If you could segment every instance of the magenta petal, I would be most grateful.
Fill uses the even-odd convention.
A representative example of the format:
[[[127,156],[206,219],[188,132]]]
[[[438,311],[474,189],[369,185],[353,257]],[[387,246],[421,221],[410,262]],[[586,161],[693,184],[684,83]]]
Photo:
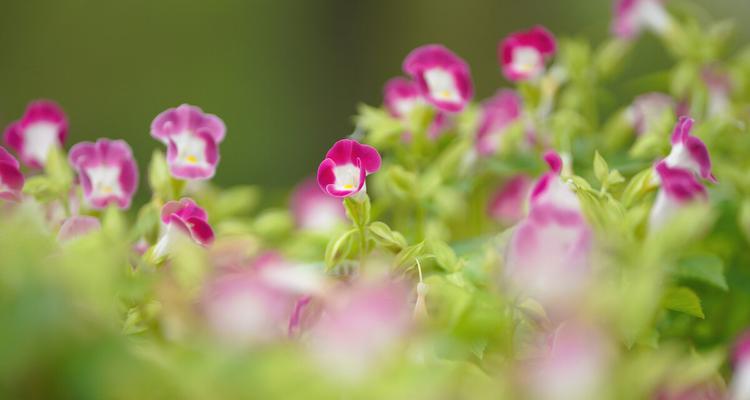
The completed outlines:
[[[448,112],[460,112],[472,98],[474,89],[468,64],[454,53],[442,45],[432,44],[419,47],[408,54],[403,64],[403,70],[416,81],[423,97],[438,109]],[[446,72],[451,75],[454,85],[458,92],[460,98],[456,101],[441,100],[432,96],[425,74],[429,71],[438,69]]]
[[[157,116],[151,124],[151,136],[167,144],[169,136],[179,134],[185,131],[189,131],[195,133],[204,132],[210,135],[216,143],[223,141],[225,135],[226,129],[224,122],[218,117],[212,114],[204,113],[200,107],[184,104],[178,107],[166,110]]]
[[[67,136],[68,126],[67,118],[62,110],[56,103],[46,100],[37,100],[28,105],[22,118],[7,127],[4,134],[4,140],[7,145],[16,151],[22,161],[31,168],[42,168],[44,160],[40,160],[34,153],[27,148],[25,141],[25,135],[29,127],[35,124],[41,123],[45,123],[53,125],[57,136],[57,144],[61,146],[64,142]]]
[[[0,186],[6,186],[7,190],[0,191],[3,199],[11,201],[19,201],[21,198],[21,191],[24,185],[24,177],[17,166],[6,162],[0,162]]]
[[[335,179],[334,169],[336,164],[331,158],[325,158],[319,166],[317,174],[317,182],[322,191],[327,191],[327,187],[335,183]]]
[[[17,168],[21,167],[19,163],[5,148],[1,147],[0,148],[0,163],[4,162],[5,163],[9,164]]]
[[[562,167],[562,160],[558,153],[553,151],[549,151],[544,154],[544,158],[545,162],[549,165],[550,169],[557,174],[561,173]]]
[[[537,71],[541,71],[544,67],[544,63],[556,52],[556,41],[552,33],[542,26],[536,26],[527,31],[515,32],[506,37],[500,44],[498,48],[498,58],[504,74],[510,81],[518,81],[532,78],[531,72],[517,70],[513,68],[514,54],[517,48],[533,48],[541,57],[540,63],[543,64],[537,66]]]
[[[68,158],[70,164],[76,170],[83,189],[85,198],[92,207],[99,209],[104,208],[111,204],[115,204],[122,209],[129,209],[133,196],[137,190],[138,180],[138,170],[129,145],[123,140],[98,139],[96,143],[82,142],[75,145],[71,148]],[[114,168],[118,169],[117,181],[109,184],[119,186],[118,194],[113,194],[109,196],[103,196],[94,192],[92,179],[90,175],[98,168]]]
[[[191,217],[193,218],[188,218],[185,222],[190,230],[190,234],[193,240],[202,246],[206,246],[211,244],[214,240],[214,233],[210,225],[204,220],[196,217]]]
[[[669,168],[666,163],[662,161],[656,165],[655,169],[660,178],[662,187],[669,197],[681,202],[686,202],[698,199],[705,199],[707,195],[705,188],[695,177],[693,173],[687,170],[676,168]]]
[[[64,221],[59,231],[58,236],[58,241],[66,241],[101,229],[101,223],[97,218],[89,216],[71,216]]]
[[[671,137],[671,143],[674,144],[684,142],[689,136],[693,126],[694,121],[691,117],[683,116],[679,118],[678,122],[675,126],[673,133]]]
[[[182,219],[198,218],[207,221],[207,213],[190,198],[184,198],[178,201],[170,201],[164,204],[161,211],[161,218],[163,223],[168,223],[172,214],[176,215]]]
[[[399,118],[404,117],[402,108],[400,105],[404,102],[416,102],[420,100],[421,96],[418,85],[414,82],[402,77],[396,77],[388,81],[385,86],[383,95],[384,99],[384,105],[392,116]]]

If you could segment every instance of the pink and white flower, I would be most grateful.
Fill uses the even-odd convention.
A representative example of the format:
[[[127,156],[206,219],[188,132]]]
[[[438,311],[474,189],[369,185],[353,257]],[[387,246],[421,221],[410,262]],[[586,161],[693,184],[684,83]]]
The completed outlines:
[[[664,0],[615,0],[614,5],[614,19],[612,27],[612,32],[617,36],[623,39],[632,39],[639,35],[643,30],[650,30],[658,34],[664,34],[672,25],[672,19],[664,7]]]
[[[589,261],[592,245],[592,232],[581,211],[579,200],[573,192],[558,175],[562,168],[562,161],[557,154],[548,153],[545,157],[551,168],[550,172],[541,177],[532,190],[529,215],[519,224],[513,233],[505,255],[505,272],[507,279],[517,290],[551,307],[563,308],[567,302],[574,301],[588,282],[589,274]]]
[[[180,242],[191,242],[201,246],[207,246],[213,243],[215,237],[212,227],[209,225],[207,213],[191,199],[184,198],[178,201],[169,201],[162,207],[161,214],[161,220],[163,224],[163,234],[155,246],[153,251],[155,257],[160,258],[169,255]]]
[[[706,146],[701,140],[690,133],[694,124],[694,120],[684,116],[679,119],[671,138],[672,148],[670,154],[663,160],[669,168],[679,168],[691,171],[701,178],[715,183],[716,180],[712,173],[710,156]]]
[[[491,198],[488,207],[488,214],[494,219],[506,225],[514,224],[522,219],[526,213],[526,205],[532,188],[533,182],[530,178],[525,175],[517,175],[512,177],[499,189],[495,193]]]
[[[715,67],[707,67],[702,70],[701,77],[707,88],[709,96],[707,113],[708,117],[724,115],[731,110],[731,101],[730,97],[732,89],[732,83],[728,74]]]
[[[46,100],[40,100],[30,103],[21,119],[10,124],[6,129],[4,135],[4,141],[11,148],[16,151],[23,163],[32,168],[43,168],[52,149],[56,147],[62,147],[68,133],[68,123],[67,118],[63,111],[56,103]]]
[[[463,109],[473,96],[473,87],[469,67],[466,62],[444,46],[435,44],[431,44],[414,49],[406,58],[403,64],[403,70],[415,80],[424,99],[440,110],[447,112],[457,112]]]
[[[654,167],[661,185],[661,189],[658,193],[650,214],[649,226],[652,230],[657,229],[665,225],[680,209],[686,205],[696,201],[703,201],[707,200],[707,193],[705,188],[697,179],[693,172],[685,169],[669,167],[665,161],[661,161]]]
[[[495,96],[483,102],[481,108],[481,112],[479,126],[477,132],[476,146],[479,154],[485,156],[494,154],[498,151],[501,144],[501,139],[509,126],[520,118],[522,113],[522,100],[515,91],[504,89],[497,92]]]
[[[395,118],[400,119],[404,119],[408,117],[414,109],[425,104],[425,102],[416,83],[403,77],[397,77],[389,80],[384,87],[384,104],[389,113]]]
[[[598,329],[588,324],[575,321],[566,321],[559,325],[549,339],[548,348],[541,358],[526,366],[525,374],[527,379],[526,386],[530,388],[534,399],[586,399],[601,398],[603,386],[606,380],[608,368],[611,363],[613,354],[613,347],[605,334]]]
[[[673,117],[677,106],[674,100],[668,95],[661,93],[654,92],[641,95],[635,98],[633,102],[626,112],[626,116],[638,135],[642,135],[651,132],[655,125],[669,112]]]
[[[18,161],[6,150],[2,147],[0,147],[0,199],[11,201],[20,201],[25,180],[23,175],[20,171],[20,166]]]
[[[307,179],[299,185],[293,192],[291,202],[292,210],[296,225],[299,229],[314,232],[329,232],[346,221],[346,215],[345,210],[341,201],[328,195],[322,191],[314,179]]]
[[[538,79],[543,74],[546,68],[546,62],[556,53],[556,40],[552,33],[542,26],[536,26],[527,31],[512,33],[501,42],[498,48],[498,58],[504,74],[507,79],[513,82]]]
[[[728,399],[739,400],[750,399],[750,331],[746,331],[736,341],[732,354],[732,364],[734,373],[730,387],[730,391],[731,395]]]
[[[178,107],[166,110],[157,116],[151,124],[151,136],[167,145],[167,158],[170,172],[175,178],[193,180],[210,179],[215,173],[219,158],[218,145],[224,140],[226,129],[224,122],[216,115],[204,113],[199,107],[185,104]]]
[[[409,298],[409,289],[404,283],[386,280],[373,282],[358,282],[348,288],[342,288],[327,300],[321,319],[311,331],[309,341],[311,353],[322,365],[343,378],[356,379],[363,376],[369,368],[378,363],[406,336],[412,324],[412,303]]]
[[[270,252],[258,257],[249,267],[222,275],[209,285],[202,303],[204,312],[210,327],[219,337],[229,343],[237,345],[246,345],[263,343],[284,338],[309,327],[311,321],[316,316],[311,311],[315,306],[312,298],[321,294],[325,283],[324,279],[313,266],[305,265],[294,265],[276,253]]]
[[[73,146],[69,154],[69,163],[77,171],[86,202],[94,209],[104,209],[112,203],[122,209],[128,209],[138,185],[138,170],[129,145],[123,140],[100,139],[96,142],[82,142]]]
[[[317,179],[318,184],[322,190],[332,196],[342,198],[364,193],[366,176],[379,170],[381,163],[381,157],[375,148],[360,143],[351,139],[342,139],[335,143],[328,152],[318,168]]]
[[[59,242],[64,242],[101,230],[101,223],[96,217],[81,215],[75,215],[65,219],[65,220],[59,230],[57,238]]]

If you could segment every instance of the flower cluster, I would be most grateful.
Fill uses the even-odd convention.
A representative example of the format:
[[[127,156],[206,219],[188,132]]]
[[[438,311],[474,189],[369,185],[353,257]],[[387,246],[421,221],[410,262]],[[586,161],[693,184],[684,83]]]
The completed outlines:
[[[600,46],[556,37],[542,25],[510,34],[498,41],[497,56],[505,86],[487,91],[491,97],[477,100],[468,62],[440,44],[429,44],[410,51],[402,63],[405,75],[385,82],[382,107],[361,107],[355,133],[332,144],[313,176],[299,182],[280,206],[258,209],[278,198],[250,185],[219,189],[214,181],[227,128],[221,118],[186,103],[156,115],[149,133],[167,148],[155,151],[146,171],[139,172],[134,151],[125,140],[102,138],[66,146],[68,119],[59,106],[48,100],[33,101],[19,121],[9,124],[0,151],[0,315],[8,328],[0,337],[4,366],[12,372],[0,387],[12,397],[57,397],[46,386],[82,397],[187,397],[338,398],[454,398],[611,399],[750,399],[750,333],[741,333],[750,326],[747,242],[750,238],[750,142],[748,138],[750,89],[740,77],[750,73],[748,57],[721,60],[719,26],[706,30],[686,17],[672,15],[660,0],[615,0],[614,35]],[[678,61],[668,84],[639,81],[645,92],[624,98],[617,89],[633,41],[645,30],[655,34]],[[137,197],[140,183],[148,183],[150,199]]]

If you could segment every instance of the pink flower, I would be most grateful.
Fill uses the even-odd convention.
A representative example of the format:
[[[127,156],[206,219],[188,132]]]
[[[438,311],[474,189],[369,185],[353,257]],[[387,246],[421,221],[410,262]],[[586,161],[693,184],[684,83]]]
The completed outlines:
[[[161,220],[164,226],[164,232],[154,248],[154,255],[159,258],[170,254],[177,242],[186,238],[191,242],[203,246],[207,246],[213,243],[214,239],[214,232],[208,222],[207,213],[191,199],[184,198],[179,201],[169,201],[162,207],[161,214]]]
[[[90,142],[82,142],[73,146],[69,154],[69,161],[72,167],[77,171],[84,193],[84,197],[90,206],[97,209],[102,209],[113,203],[123,210],[130,207],[132,198],[137,189],[138,183],[138,170],[129,145],[122,140],[99,139],[96,143]]]
[[[381,158],[376,149],[370,146],[361,144],[351,139],[342,139],[335,143],[331,149],[327,152],[326,157],[321,163],[318,169],[317,178],[318,184],[323,191],[334,197],[348,197],[364,191],[366,176],[379,170],[381,163]]]
[[[219,159],[218,144],[223,141],[226,130],[224,123],[220,118],[212,114],[206,114],[198,107],[185,104],[178,107],[166,110],[157,116],[151,124],[151,136],[167,145],[167,160],[169,164],[170,173],[176,178],[194,180],[213,178]]]
[[[425,103],[420,92],[418,85],[414,82],[402,77],[397,77],[389,80],[384,87],[384,104],[386,108],[393,117],[400,119],[404,119],[417,107]]]
[[[714,116],[726,114],[731,108],[731,101],[730,97],[732,89],[732,83],[729,76],[726,72],[722,71],[716,67],[707,67],[702,70],[701,77],[708,89],[709,96],[708,103],[708,108],[707,112],[708,116]]]
[[[417,83],[420,91],[425,100],[440,110],[448,112],[457,112],[463,109],[473,96],[473,88],[468,64],[463,60],[442,45],[433,44],[423,46],[415,49],[407,56],[403,64],[403,70],[413,78]]]
[[[97,218],[90,216],[75,215],[66,219],[61,226],[57,237],[59,242],[63,242],[92,233],[101,229],[101,223]]]
[[[556,41],[553,35],[545,28],[541,26],[536,26],[527,31],[517,32],[511,34],[502,41],[498,49],[498,58],[504,74],[509,81],[523,81],[536,79],[544,73],[547,60],[553,56],[556,51]]]
[[[731,355],[731,359],[734,373],[730,387],[731,399],[750,399],[750,331],[746,331],[736,341]]]
[[[301,329],[308,327],[310,321],[313,296],[321,294],[324,280],[313,267],[305,265],[294,265],[275,253],[265,253],[259,257],[247,268],[222,275],[209,285],[203,301],[203,308],[210,327],[221,338],[230,343],[243,345],[263,343],[284,338],[291,334],[299,333]]]
[[[668,30],[672,22],[670,17],[663,5],[664,0],[615,0],[614,5],[614,19],[612,29],[614,34],[623,39],[632,39],[639,35],[641,31],[648,29],[662,35],[667,30]]]
[[[501,142],[501,138],[509,126],[521,117],[522,109],[522,100],[515,91],[504,89],[497,92],[495,96],[487,100],[482,103],[480,119],[479,125],[477,133],[476,145],[478,153],[485,156],[495,154],[499,149]]]
[[[314,179],[307,179],[295,188],[291,201],[292,210],[297,227],[302,230],[317,232],[329,232],[346,221],[346,215],[345,210],[341,201],[328,195],[320,189]]]
[[[5,129],[4,140],[7,145],[18,153],[22,162],[32,168],[43,168],[50,152],[54,147],[62,147],[68,132],[68,123],[67,118],[63,111],[56,103],[46,100],[40,100],[30,103],[21,119],[14,122]]]
[[[372,366],[380,361],[407,333],[411,325],[413,304],[409,300],[409,289],[402,283],[385,280],[381,282],[359,282],[334,294],[327,302],[320,320],[310,333],[310,343],[312,355],[325,367],[340,376],[355,379],[362,376]]]
[[[576,297],[587,283],[589,275],[589,258],[592,245],[592,232],[581,211],[579,202],[575,194],[558,176],[563,163],[555,153],[549,153],[546,157],[552,171],[541,177],[532,191],[529,214],[517,227],[513,233],[506,251],[505,273],[509,282],[519,291],[549,306],[561,308]]]
[[[606,336],[596,328],[586,324],[574,321],[566,321],[559,325],[549,340],[549,348],[539,360],[526,366],[527,384],[536,399],[578,399],[601,398],[601,391],[606,379],[606,374],[611,361],[613,348]]]
[[[500,188],[495,193],[491,198],[488,207],[488,214],[494,219],[504,224],[508,225],[516,223],[525,216],[525,208],[531,189],[533,181],[525,175],[516,175],[511,178]]]
[[[679,119],[671,138],[672,148],[670,154],[663,160],[669,168],[678,168],[690,171],[711,182],[717,182],[711,171],[711,162],[709,153],[705,144],[698,138],[690,134],[695,120],[684,116]]]
[[[11,201],[21,201],[21,192],[23,188],[25,180],[23,175],[20,171],[20,166],[18,161],[6,150],[2,147],[0,147],[0,199]]]
[[[661,161],[655,166],[655,170],[661,183],[661,188],[652,207],[649,225],[650,229],[656,229],[663,226],[676,212],[686,204],[696,201],[705,201],[707,198],[706,190],[691,171],[679,168],[670,168],[665,161]]]
[[[632,104],[627,111],[627,116],[638,136],[650,132],[659,121],[668,112],[674,116],[676,105],[673,99],[668,95],[654,92],[641,95],[634,99]]]

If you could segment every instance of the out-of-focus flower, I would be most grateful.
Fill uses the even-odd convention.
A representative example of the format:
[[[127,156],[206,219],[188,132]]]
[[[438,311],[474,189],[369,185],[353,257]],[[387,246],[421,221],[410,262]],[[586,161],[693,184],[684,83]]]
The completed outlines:
[[[17,152],[22,162],[32,168],[42,168],[46,163],[50,151],[55,147],[61,147],[66,139],[68,131],[68,123],[67,118],[63,111],[56,103],[46,100],[40,100],[30,103],[21,119],[10,124],[6,129],[4,135],[4,141],[11,148]]]
[[[627,117],[635,132],[639,135],[650,132],[665,114],[669,112],[674,117],[676,105],[673,99],[668,95],[661,93],[654,92],[644,94],[636,97],[631,105],[627,110]]]
[[[498,58],[504,74],[509,81],[517,81],[532,80],[540,77],[545,71],[547,61],[556,51],[556,41],[553,35],[545,28],[541,26],[536,26],[527,31],[516,32],[509,35],[501,42],[498,48]]]
[[[532,398],[539,399],[571,400],[600,398],[601,393],[611,359],[613,349],[606,336],[599,330],[587,324],[571,321],[565,321],[557,328],[549,341],[549,348],[541,358],[527,366],[527,387],[531,389]]]
[[[481,108],[481,112],[479,126],[477,132],[476,146],[477,150],[480,155],[491,155],[496,153],[499,149],[501,142],[501,138],[511,124],[516,121],[521,117],[522,109],[522,100],[515,91],[505,89],[497,92],[495,96],[483,102]]]
[[[291,202],[292,210],[296,224],[299,229],[316,232],[328,232],[340,225],[346,221],[346,215],[345,210],[341,201],[328,195],[322,191],[314,179],[308,179],[297,186],[293,192]]]
[[[384,104],[386,108],[393,117],[400,119],[407,118],[412,111],[417,107],[425,103],[420,92],[418,85],[414,82],[402,77],[397,77],[389,80],[384,87]]]
[[[662,226],[677,212],[685,205],[697,201],[703,201],[707,199],[707,194],[705,188],[697,179],[691,171],[679,168],[670,168],[665,161],[658,163],[655,167],[661,185],[661,189],[657,196],[651,211],[649,226],[652,229],[656,229]]]
[[[734,373],[730,387],[730,400],[743,400],[750,399],[750,331],[747,331],[739,337],[735,343],[732,354],[732,361]]]
[[[421,93],[425,100],[440,110],[448,112],[457,112],[463,109],[473,96],[473,87],[468,64],[462,59],[448,49],[441,45],[431,44],[414,49],[406,58],[403,64],[403,70],[413,78],[417,83]]]
[[[273,340],[280,339],[299,332],[306,325],[307,312],[313,300],[312,295],[319,295],[322,291],[324,280],[314,267],[303,265],[294,265],[276,253],[269,252],[260,256],[247,268],[222,275],[209,285],[203,304],[206,317],[212,330],[220,337],[229,343],[243,345],[263,343]]]
[[[650,30],[658,34],[664,34],[670,27],[672,23],[672,19],[663,6],[664,0],[615,0],[614,5],[614,18],[612,28],[612,32],[619,37],[623,39],[632,39],[639,35],[643,30]]]
[[[394,346],[407,334],[412,322],[412,305],[409,299],[409,289],[404,283],[387,280],[376,282],[357,282],[350,287],[342,288],[330,297],[326,303],[324,312],[316,326],[312,329],[309,343],[314,357],[333,372],[340,376],[352,379],[356,379],[364,375],[369,368],[381,361]]]
[[[557,154],[548,153],[545,158],[553,171],[543,175],[532,190],[529,215],[519,224],[512,236],[506,252],[505,273],[510,283],[521,292],[551,307],[564,307],[566,302],[574,300],[588,281],[592,232],[581,211],[579,202],[577,197],[558,175],[562,167],[562,161]]]
[[[381,157],[375,148],[360,143],[351,139],[342,139],[335,143],[319,166],[317,174],[317,183],[323,191],[334,197],[349,197],[365,191],[365,181],[366,176],[379,170],[381,163]]]
[[[488,207],[488,214],[494,219],[502,223],[507,225],[516,223],[523,218],[526,212],[526,204],[528,200],[533,181],[525,175],[516,175],[508,180],[491,198]]]
[[[192,242],[202,246],[209,246],[214,240],[214,232],[208,222],[207,213],[191,199],[184,198],[179,201],[172,201],[168,202],[162,207],[161,214],[161,218],[164,228],[163,234],[154,248],[154,255],[158,258],[168,255],[172,250],[176,243],[183,239],[187,238]]]
[[[91,216],[75,215],[66,219],[61,226],[57,237],[59,242],[63,242],[92,233],[101,229],[101,222],[96,218]]]
[[[170,172],[175,178],[192,180],[199,179],[208,179],[214,176],[219,159],[218,144],[223,141],[226,130],[224,122],[216,115],[204,113],[199,107],[185,104],[178,107],[166,110],[157,116],[151,124],[151,136],[167,145],[167,158]]]
[[[69,162],[78,173],[87,203],[93,208],[102,209],[113,203],[123,210],[130,207],[132,198],[137,189],[138,183],[138,170],[129,145],[123,140],[100,139],[96,142],[82,142],[73,146],[69,154]]]
[[[711,171],[711,162],[709,153],[705,144],[698,138],[690,134],[694,123],[693,119],[683,116],[679,120],[675,127],[671,138],[672,148],[671,153],[663,160],[669,168],[679,168],[691,171],[702,178],[712,182],[717,182]]]
[[[708,89],[709,96],[707,114],[709,116],[715,116],[724,115],[731,110],[731,103],[730,96],[732,89],[732,84],[728,74],[715,67],[708,67],[703,69],[701,76],[703,81]]]
[[[721,382],[715,379],[709,381],[697,383],[686,387],[666,388],[660,388],[654,396],[655,400],[725,400],[729,399],[734,400],[734,397],[728,398],[726,389]]]
[[[17,160],[6,150],[2,147],[0,147],[0,199],[11,201],[20,201],[21,197],[21,192],[23,188],[25,180],[23,175],[20,171],[20,166]]]

